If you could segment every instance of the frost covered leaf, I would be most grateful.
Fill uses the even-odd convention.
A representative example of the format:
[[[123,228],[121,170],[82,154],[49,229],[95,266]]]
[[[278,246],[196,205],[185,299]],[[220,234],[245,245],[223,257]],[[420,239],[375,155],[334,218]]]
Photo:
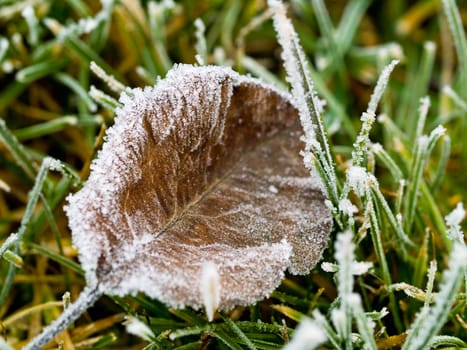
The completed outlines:
[[[202,270],[207,262],[218,269],[219,280],[219,309],[229,309],[239,304],[250,304],[268,295],[280,282],[286,269],[293,273],[306,273],[315,265],[326,245],[331,224],[331,216],[324,204],[322,186],[317,177],[310,177],[299,155],[300,149],[298,115],[288,97],[253,79],[240,76],[228,68],[179,65],[171,70],[166,78],[153,87],[128,91],[121,99],[114,126],[108,130],[104,146],[94,163],[87,183],[79,192],[71,196],[66,211],[88,284],[107,294],[123,295],[143,292],[174,307],[190,306],[197,308],[203,307]]]

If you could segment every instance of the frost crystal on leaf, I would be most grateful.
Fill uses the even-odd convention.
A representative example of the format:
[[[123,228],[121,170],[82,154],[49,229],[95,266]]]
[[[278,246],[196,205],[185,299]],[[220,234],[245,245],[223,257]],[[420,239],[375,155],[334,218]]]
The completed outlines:
[[[378,153],[382,151],[383,151],[383,147],[382,145],[378,143],[373,143],[375,144],[372,144],[371,148],[374,153]]]
[[[288,96],[256,80],[238,75],[230,69],[210,66],[198,67],[178,65],[153,87],[132,89],[122,94],[114,125],[108,130],[103,148],[92,165],[89,179],[81,190],[68,198],[69,202],[66,208],[74,244],[79,250],[88,285],[98,286],[100,293],[122,295],[143,292],[172,306],[228,310],[237,305],[248,305],[268,295],[281,283],[285,269],[295,274],[308,272],[319,260],[327,242],[332,220],[319,179],[307,171],[299,154],[301,147],[298,113]],[[217,269],[215,277],[204,264],[207,260]],[[200,283],[208,288],[200,294]],[[216,293],[220,293],[218,303]]]
[[[368,185],[369,176],[365,168],[358,166],[352,166],[346,171],[347,178],[350,188],[354,190],[356,194],[358,194],[362,198]]]
[[[466,214],[464,207],[462,202],[459,202],[454,210],[449,214],[445,217],[446,223],[449,227],[459,226],[460,224],[463,220]]]
[[[429,134],[432,136],[441,136],[445,135],[446,131],[445,127],[441,125],[439,125]]]
[[[14,244],[18,239],[18,234],[16,233],[12,233],[3,243],[0,247],[0,255],[2,254]]]
[[[339,210],[344,214],[350,217],[353,217],[353,213],[354,214],[358,212],[358,208],[354,205],[352,203],[349,199],[345,198],[339,201]]]
[[[43,161],[45,168],[46,166],[49,170],[58,171],[62,171],[62,165],[60,161],[50,157],[46,157]]]
[[[448,227],[448,234],[450,238],[453,242],[464,243],[464,235],[460,225],[464,218],[466,214],[464,207],[462,202],[459,202],[454,210],[449,214],[445,216],[445,220]]]
[[[276,194],[277,192],[278,194],[278,190],[277,187],[273,186],[275,185],[270,185],[272,186],[269,186],[268,190],[272,193]]]

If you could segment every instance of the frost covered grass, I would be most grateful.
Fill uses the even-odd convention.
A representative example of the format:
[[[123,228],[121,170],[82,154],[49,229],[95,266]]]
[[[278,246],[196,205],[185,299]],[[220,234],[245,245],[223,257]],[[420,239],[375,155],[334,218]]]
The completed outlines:
[[[254,75],[284,90],[289,89],[300,113],[304,145],[302,154],[306,167],[315,166],[323,182],[336,225],[322,263],[306,276],[288,276],[267,300],[226,312],[215,312],[217,301],[216,274],[205,270],[207,312],[173,309],[143,295],[102,298],[47,348],[122,348],[131,349],[188,348],[275,349],[287,345],[287,349],[430,349],[467,348],[467,249],[465,243],[465,220],[467,153],[467,45],[465,32],[467,9],[462,1],[381,1],[353,0],[345,2],[291,1],[285,8],[281,2],[205,1],[202,6],[190,1],[35,1],[17,1],[0,3],[0,260],[0,349],[22,348],[66,308],[69,314],[84,312],[72,305],[84,287],[84,272],[78,263],[62,208],[66,195],[79,189],[88,177],[90,163],[102,145],[105,129],[113,124],[114,110],[119,106],[118,94],[127,87],[154,85],[176,62],[226,65],[241,73]]]

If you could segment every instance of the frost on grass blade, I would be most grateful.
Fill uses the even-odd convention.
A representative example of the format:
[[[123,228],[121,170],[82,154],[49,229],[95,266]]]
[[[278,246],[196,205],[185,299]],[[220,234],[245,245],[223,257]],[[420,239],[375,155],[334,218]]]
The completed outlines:
[[[137,336],[147,341],[151,341],[151,338],[154,338],[155,336],[151,329],[144,323],[137,318],[133,316],[129,315],[131,316],[128,316],[124,323],[126,330],[129,334],[132,334]]]
[[[327,340],[326,334],[320,325],[315,321],[311,319],[303,317],[293,335],[292,340],[282,349],[287,350],[311,350],[316,348]]]
[[[337,206],[338,199],[335,173],[331,154],[325,129],[321,119],[322,107],[323,105],[317,96],[312,80],[311,82],[307,59],[301,47],[296,33],[291,22],[286,15],[286,10],[284,5],[281,1],[273,0],[269,0],[268,4],[273,12],[273,22],[277,35],[278,40],[282,48],[282,56],[287,74],[287,79],[291,86],[294,102],[298,109],[300,120],[304,133],[305,149],[303,153],[305,165],[311,169],[314,169],[314,164],[318,164],[318,172],[322,179],[326,192],[334,206]]]
[[[464,244],[464,235],[462,231],[461,224],[463,220],[466,215],[466,211],[465,210],[462,202],[459,202],[456,207],[452,212],[445,216],[445,220],[448,227],[448,235],[452,241],[457,243]]]
[[[220,297],[220,287],[219,274],[216,265],[208,261],[203,264],[201,272],[200,285],[200,292],[202,296],[204,304],[207,317],[209,321],[213,320],[215,311],[216,311],[219,305]]]
[[[462,283],[463,278],[467,270],[467,247],[462,244],[455,243],[451,252],[449,261],[450,267],[443,272],[442,281],[439,292],[434,297],[434,302],[431,306],[425,305],[418,314],[415,320],[408,331],[408,335],[401,350],[421,350],[430,348],[436,336],[442,328],[452,310],[454,302]]]
[[[85,271],[88,284],[97,286],[102,293],[121,295],[143,292],[174,307],[190,306],[196,308],[205,306],[201,284],[204,263],[209,262],[217,267],[220,288],[219,309],[226,310],[238,305],[250,304],[266,296],[278,286],[286,269],[293,273],[307,273],[318,261],[326,245],[331,224],[331,216],[325,205],[321,182],[315,177],[310,177],[302,162],[299,152],[301,146],[297,111],[286,96],[255,80],[240,76],[228,68],[179,65],[154,87],[132,90],[121,98],[115,125],[108,130],[104,146],[91,168],[91,174],[84,188],[70,197],[66,208],[74,244],[80,250],[80,260]]]
[[[358,166],[352,166],[347,169],[346,174],[348,183],[350,188],[354,190],[356,194],[357,194],[361,197],[363,197],[368,186],[368,182],[369,176],[365,168]]]

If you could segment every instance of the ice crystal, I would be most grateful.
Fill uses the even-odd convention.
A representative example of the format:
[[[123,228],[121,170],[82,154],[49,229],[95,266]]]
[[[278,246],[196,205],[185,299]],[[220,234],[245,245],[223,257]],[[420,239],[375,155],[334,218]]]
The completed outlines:
[[[62,165],[60,161],[56,159],[50,157],[46,157],[43,161],[44,166],[50,170],[55,171],[62,171],[63,166]]]
[[[430,134],[430,136],[442,136],[446,134],[446,128],[444,126],[440,125],[438,125],[435,129],[434,128]]]
[[[459,226],[462,221],[464,218],[466,213],[462,202],[459,202],[454,210],[449,214],[445,217],[446,222],[448,226],[452,227],[457,226]]]
[[[357,166],[352,166],[346,171],[347,178],[350,188],[354,190],[356,194],[357,194],[361,197],[363,197],[368,186],[369,175],[364,167]]]
[[[358,212],[358,208],[353,204],[352,203],[349,199],[345,198],[339,201],[339,210],[344,214],[350,217],[353,217],[354,214]]]
[[[464,207],[462,202],[459,202],[454,210],[449,214],[445,216],[445,220],[448,227],[448,233],[450,238],[453,242],[464,243],[464,235],[460,225],[464,218],[466,214]]]
[[[0,247],[0,256],[7,250],[17,242],[18,238],[18,234],[16,233],[12,233],[3,243]]]

